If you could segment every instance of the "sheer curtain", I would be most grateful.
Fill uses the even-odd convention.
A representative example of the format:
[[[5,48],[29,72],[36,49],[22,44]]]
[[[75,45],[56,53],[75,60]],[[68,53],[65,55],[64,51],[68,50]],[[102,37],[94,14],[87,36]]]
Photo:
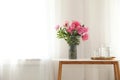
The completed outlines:
[[[0,49],[1,58],[9,59],[10,58],[24,58],[43,58],[48,57],[47,54],[48,53],[46,49],[49,49],[45,46],[49,44],[48,43],[47,37],[48,29],[46,26],[48,26],[48,22],[47,20],[48,16],[47,7],[47,0],[43,1],[44,0],[38,1],[40,0],[34,0],[36,1],[30,0],[31,1],[25,0],[18,1],[12,0],[3,0],[0,2],[1,6],[1,14],[0,18],[1,22],[0,27],[1,32],[0,37],[1,37],[0,46],[1,51]],[[43,53],[45,54],[42,54]]]
[[[77,20],[89,27],[89,40],[85,42],[81,42],[79,46],[78,47],[78,57],[79,59],[84,58],[90,58],[92,53],[99,48],[103,44],[109,45],[109,42],[112,46],[112,52],[117,54],[111,54],[117,56],[118,56],[119,50],[119,39],[117,35],[119,34],[119,11],[120,13],[119,6],[119,0],[64,0],[22,0],[18,1],[14,0],[1,0],[0,3],[0,80],[57,80],[57,71],[58,65],[57,63],[53,64],[52,58],[68,58],[68,47],[67,43],[63,40],[59,40],[56,38],[56,34],[54,28],[54,26],[58,24],[62,24],[66,20]],[[92,67],[94,66],[80,66],[81,68],[82,73],[80,73],[79,77],[80,77],[84,80],[114,80],[113,72],[112,71],[110,65],[109,67],[99,66],[102,68],[98,70],[98,66]],[[69,73],[64,74],[68,75],[70,78]]]
[[[45,0],[0,0],[0,80],[55,80],[53,79],[52,62],[49,60],[52,56],[53,58],[54,48],[54,35],[53,35],[55,30],[53,25],[54,19],[54,9],[53,1]],[[51,5],[51,9],[50,7]]]
[[[111,19],[110,20],[111,34],[111,42],[113,54],[111,55],[115,55],[119,60],[120,56],[119,54],[120,52],[119,47],[120,49],[119,40],[120,42],[119,34],[120,26],[119,28],[120,24],[119,22],[120,20],[120,14],[119,16],[120,12],[120,7],[119,9],[120,5],[120,1],[118,0],[113,1],[111,0],[111,6],[110,13]]]

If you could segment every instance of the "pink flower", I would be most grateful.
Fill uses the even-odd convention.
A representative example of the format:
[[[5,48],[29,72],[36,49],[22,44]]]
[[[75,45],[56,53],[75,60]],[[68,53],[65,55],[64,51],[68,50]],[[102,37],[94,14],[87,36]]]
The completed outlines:
[[[75,26],[73,25],[69,26],[69,27],[72,31],[75,30]]]
[[[77,21],[73,21],[71,25],[77,27],[77,26],[81,26],[79,22]]]
[[[71,35],[72,33],[72,28],[70,26],[67,30],[67,33],[68,31]]]
[[[81,25],[78,21],[74,21],[71,23],[71,27],[73,31],[74,30],[78,31],[78,30],[81,26]]]
[[[80,26],[78,26],[74,29],[77,31],[82,27]]]
[[[84,33],[88,32],[88,28],[84,27],[83,28]]]
[[[77,30],[79,35],[83,34],[84,32],[84,27],[79,27],[81,28],[77,28],[79,29]]]
[[[61,27],[58,25],[56,25],[55,28],[57,30]]]
[[[75,24],[71,24],[71,26],[70,27],[74,29],[75,29]]]
[[[88,40],[88,34],[84,34],[83,36],[82,34],[82,39],[83,41]]]
[[[66,20],[64,26],[67,27],[69,27],[69,22],[67,21]]]

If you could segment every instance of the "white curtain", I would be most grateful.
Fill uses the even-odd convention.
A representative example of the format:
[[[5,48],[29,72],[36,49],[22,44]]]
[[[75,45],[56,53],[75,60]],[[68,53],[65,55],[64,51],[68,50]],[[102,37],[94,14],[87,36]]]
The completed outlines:
[[[110,14],[111,20],[110,18],[110,23],[111,31],[110,29],[111,33],[111,43],[112,47],[113,51],[112,49],[113,53],[112,55],[115,55],[119,60],[120,56],[119,54],[120,52],[119,48],[120,48],[119,42],[120,38],[119,39],[119,34],[120,26],[119,28],[120,24],[120,21],[119,23],[120,19],[120,14],[119,16],[120,12],[120,8],[119,4],[120,6],[120,1],[118,0],[114,0],[116,1],[111,0],[111,5]]]
[[[85,42],[81,41],[80,45],[78,47],[78,57],[79,59],[84,58],[90,58],[92,53],[100,47],[101,47],[101,44],[110,45],[112,45],[112,50],[113,54],[115,52],[114,56],[118,56],[119,58],[118,52],[119,54],[119,39],[117,35],[119,34],[119,18],[120,20],[119,12],[120,14],[119,5],[120,4],[119,0],[22,0],[18,1],[14,0],[1,0],[0,3],[0,57],[0,80],[57,80],[57,70],[58,66],[57,62],[53,63],[55,62],[50,59],[54,58],[58,59],[59,58],[68,58],[68,47],[67,43],[63,40],[59,40],[56,38],[56,34],[54,28],[54,26],[58,24],[62,24],[66,20],[77,20],[86,25],[89,29],[89,40]],[[75,78],[74,77],[70,78],[70,75],[69,73],[64,72],[65,76],[64,75],[63,80],[67,76],[69,76],[69,80],[74,79],[78,77],[78,79],[85,80],[114,80],[113,72],[111,68],[111,66],[98,66],[96,65],[95,67],[90,65],[88,67],[83,65],[80,66],[80,71],[82,71],[82,73],[78,73],[79,75],[78,76],[72,75],[71,76],[75,76]],[[76,72],[78,67],[75,66],[75,70]],[[64,68],[66,69],[69,67],[67,66]]]
[[[1,31],[0,38],[0,48],[1,48],[0,52],[1,58],[5,59],[14,58],[18,59],[19,58],[25,59],[26,58],[44,58],[49,56],[47,56],[48,52],[48,46],[47,48],[48,42],[47,38],[48,40],[47,34],[49,33],[48,30],[47,25],[48,27],[48,11],[47,0],[40,0],[42,1],[37,0],[33,1],[34,0],[27,1],[29,0],[22,0],[18,1],[12,0],[1,0],[0,5],[1,5],[0,10],[0,22],[1,20],[0,29],[0,33]],[[43,53],[45,54],[42,54]]]
[[[53,1],[45,0],[0,0],[0,80],[54,80],[52,62],[49,60],[52,56],[53,58],[54,48],[54,40],[53,38],[55,29],[54,28],[55,25],[53,25],[54,19],[54,10],[52,10],[52,8],[54,9]],[[51,5],[51,9],[50,7]]]

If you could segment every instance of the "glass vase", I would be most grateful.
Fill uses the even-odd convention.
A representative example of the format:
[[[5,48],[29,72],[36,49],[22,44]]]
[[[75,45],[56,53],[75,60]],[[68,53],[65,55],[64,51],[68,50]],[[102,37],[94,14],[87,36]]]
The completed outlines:
[[[69,59],[77,59],[77,45],[69,45]]]

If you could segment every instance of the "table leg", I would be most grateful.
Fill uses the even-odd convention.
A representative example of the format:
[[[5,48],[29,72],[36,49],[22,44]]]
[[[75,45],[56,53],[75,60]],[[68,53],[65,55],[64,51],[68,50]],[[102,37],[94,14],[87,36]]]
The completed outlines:
[[[58,80],[61,80],[62,74],[62,64],[63,63],[59,62],[59,66],[58,73]]]
[[[115,80],[120,80],[120,76],[119,67],[118,61],[117,63],[114,63],[114,68]]]

